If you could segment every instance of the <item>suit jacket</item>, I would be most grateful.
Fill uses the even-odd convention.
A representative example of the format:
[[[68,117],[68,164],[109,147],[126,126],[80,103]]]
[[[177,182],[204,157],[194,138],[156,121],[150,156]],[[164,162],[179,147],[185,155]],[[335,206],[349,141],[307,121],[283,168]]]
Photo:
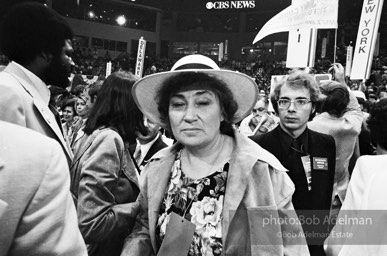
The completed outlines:
[[[62,148],[66,155],[68,163],[69,165],[73,156],[65,141],[63,135],[54,115],[49,108],[48,104],[39,92],[33,83],[22,69],[12,62],[0,73],[0,120],[9,122],[20,125],[24,127],[29,128],[56,140],[61,144]]]
[[[311,164],[312,187],[309,196],[302,193],[297,193],[297,189],[300,191],[308,191],[307,182],[297,186],[305,186],[301,188],[296,187],[296,191],[293,196],[293,201],[302,202],[303,205],[307,205],[307,211],[299,211],[304,209],[296,209],[297,213],[302,215],[305,219],[315,217],[319,218],[321,225],[303,225],[304,231],[308,233],[313,233],[322,234],[322,237],[308,237],[308,244],[315,244],[309,247],[311,255],[324,255],[323,246],[323,237],[328,234],[330,227],[329,222],[323,222],[330,216],[329,212],[331,204],[335,170],[335,142],[332,136],[323,134],[308,129],[308,148]],[[270,152],[282,163],[287,162],[288,152],[283,152],[281,145],[280,126],[278,126],[273,130],[260,136],[252,137],[253,140]],[[314,168],[313,157],[326,158],[328,162],[328,170],[321,170]],[[289,166],[284,167],[289,169]]]
[[[87,255],[86,247],[77,225],[77,218],[75,208],[69,191],[70,181],[68,166],[64,153],[57,142],[34,131],[12,124],[0,121],[0,246],[0,256],[7,255]]]
[[[311,204],[309,209],[324,210],[328,210],[330,209],[332,194],[335,170],[335,142],[332,136],[313,131],[307,128],[308,130],[308,146],[311,163],[312,187],[311,194],[312,192]],[[282,152],[280,140],[280,126],[278,126],[273,130],[260,136],[252,137],[253,142],[254,141],[274,155],[281,163],[285,163],[288,152]],[[313,157],[319,157],[326,158],[328,162],[328,170],[319,170],[314,168],[313,161]],[[297,197],[297,186],[296,188],[296,192],[293,198]],[[289,168],[286,165],[285,168]],[[305,181],[305,187],[307,184]]]
[[[262,219],[271,216],[281,216],[285,218],[294,218],[298,220],[291,202],[291,197],[294,191],[294,186],[283,167],[274,156],[239,133],[235,133],[235,146],[231,157],[223,206],[222,234],[223,248],[222,255],[309,255],[305,240],[302,234],[301,224],[297,221],[289,225],[281,225],[278,221],[266,226],[262,226]],[[140,256],[153,255],[158,251],[155,230],[160,208],[166,189],[170,182],[171,170],[177,153],[181,146],[177,143],[171,147],[166,148],[157,153],[146,166],[144,171],[145,177],[138,200],[140,204],[140,212],[137,217],[136,224],[132,232],[127,238],[121,255]],[[281,234],[300,234],[296,237],[282,236]]]
[[[162,140],[162,138],[161,134],[160,134],[157,140],[152,144],[144,158],[140,165],[141,166],[145,166],[147,163],[151,158],[154,155],[159,151],[164,148],[169,146]],[[134,153],[136,148],[136,144],[133,144],[129,146],[129,150],[133,155]]]

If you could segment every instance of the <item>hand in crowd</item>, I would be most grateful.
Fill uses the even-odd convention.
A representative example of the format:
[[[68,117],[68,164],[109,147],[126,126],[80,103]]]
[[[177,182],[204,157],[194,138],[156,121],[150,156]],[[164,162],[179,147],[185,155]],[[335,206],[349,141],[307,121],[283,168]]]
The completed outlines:
[[[72,126],[73,132],[77,132],[82,126],[83,125],[83,121],[81,117],[77,116],[75,116],[74,119]]]
[[[339,63],[333,63],[331,68],[329,68],[328,72],[332,72],[333,70],[333,75],[335,80],[340,83],[345,84],[346,84],[345,79],[344,67]]]

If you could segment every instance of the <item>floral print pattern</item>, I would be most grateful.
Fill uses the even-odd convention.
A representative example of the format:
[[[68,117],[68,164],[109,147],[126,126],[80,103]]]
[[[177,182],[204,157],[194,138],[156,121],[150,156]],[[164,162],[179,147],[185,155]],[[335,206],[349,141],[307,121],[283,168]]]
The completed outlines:
[[[199,179],[192,179],[188,177],[182,172],[180,159],[181,153],[181,149],[176,156],[175,164],[172,167],[170,181],[162,203],[156,228],[156,235],[158,244],[160,247],[165,234],[167,225],[169,221],[170,213],[174,212],[182,216],[191,221],[196,227],[189,251],[188,255],[195,255],[212,256],[221,255],[222,249],[222,218],[223,204],[229,163],[227,163],[221,168],[214,173],[206,177]]]

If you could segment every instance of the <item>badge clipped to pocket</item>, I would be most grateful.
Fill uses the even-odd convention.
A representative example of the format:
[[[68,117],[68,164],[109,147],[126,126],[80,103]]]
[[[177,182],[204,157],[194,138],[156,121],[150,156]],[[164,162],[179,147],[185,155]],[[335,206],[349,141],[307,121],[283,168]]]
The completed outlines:
[[[169,221],[166,228],[165,236],[164,238],[157,256],[176,256],[187,255],[191,244],[196,227],[196,225],[179,215],[174,212],[171,212]]]
[[[312,188],[312,182],[311,167],[311,163],[309,155],[307,156],[305,156],[301,157],[302,162],[306,176],[308,187],[309,192]]]

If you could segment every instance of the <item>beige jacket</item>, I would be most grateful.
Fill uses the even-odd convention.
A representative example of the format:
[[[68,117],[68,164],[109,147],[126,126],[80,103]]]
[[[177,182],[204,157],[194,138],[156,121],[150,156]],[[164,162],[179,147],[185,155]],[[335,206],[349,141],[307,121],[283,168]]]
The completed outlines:
[[[223,255],[310,255],[305,240],[302,236],[302,229],[300,224],[286,225],[273,224],[269,225],[263,225],[263,219],[278,216],[297,219],[291,200],[294,190],[294,186],[284,168],[274,156],[246,137],[235,131],[235,146],[231,157],[223,209],[222,233],[223,241]],[[154,156],[144,170],[146,174],[138,200],[141,206],[133,232],[127,238],[121,255],[154,255],[157,251],[155,230],[161,204],[165,191],[170,179],[170,171],[175,159],[175,154],[181,145],[176,145],[162,150]],[[300,235],[295,238],[287,238],[283,233]]]

